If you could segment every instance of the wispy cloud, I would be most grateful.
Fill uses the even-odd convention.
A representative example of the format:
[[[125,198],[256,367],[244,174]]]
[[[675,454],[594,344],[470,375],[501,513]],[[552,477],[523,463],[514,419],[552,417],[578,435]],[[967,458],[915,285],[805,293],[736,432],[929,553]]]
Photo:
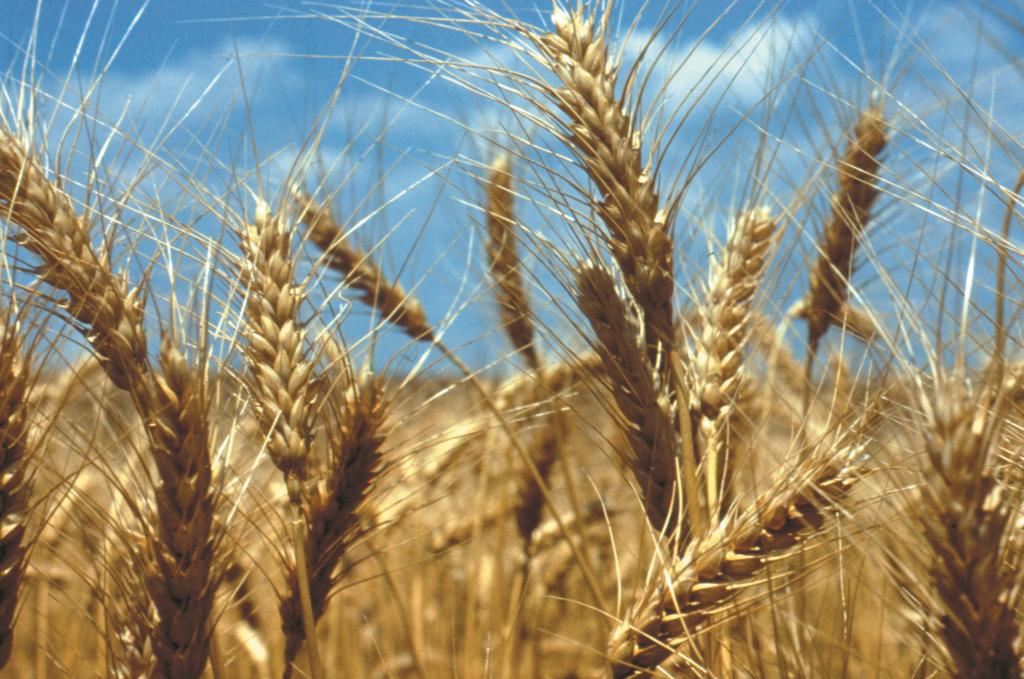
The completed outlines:
[[[289,89],[293,67],[288,61],[274,55],[288,52],[285,43],[269,40],[256,42],[243,39],[234,41],[226,40],[211,48],[192,50],[169,60],[158,68],[135,71],[114,70],[107,74],[99,88],[103,111],[108,118],[118,118],[126,111],[126,118],[142,126],[177,126],[189,119],[212,115],[229,115],[242,109],[246,104],[255,105],[282,94]],[[242,81],[246,84],[246,97],[242,96]]]
[[[624,63],[631,63],[646,54],[647,94],[657,92],[661,107],[671,109],[698,96],[710,102],[724,96],[738,103],[750,104],[760,99],[779,77],[783,77],[816,42],[817,24],[812,17],[804,15],[794,20],[776,16],[745,27],[725,39],[710,37],[682,39],[670,42],[665,33],[653,34],[648,31],[634,31],[625,40],[621,49]]]

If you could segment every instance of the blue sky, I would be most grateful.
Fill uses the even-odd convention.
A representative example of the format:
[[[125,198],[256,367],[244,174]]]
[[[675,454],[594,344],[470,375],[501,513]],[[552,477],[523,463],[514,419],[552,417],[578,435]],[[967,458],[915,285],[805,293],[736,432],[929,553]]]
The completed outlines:
[[[147,165],[136,144],[172,158],[178,170],[200,168],[211,188],[260,165],[263,191],[278,191],[310,130],[326,109],[345,64],[352,68],[339,100],[322,122],[323,138],[307,181],[342,185],[336,202],[359,226],[355,239],[365,245],[381,242],[378,259],[422,297],[433,321],[451,318],[450,342],[476,344],[467,350],[479,365],[503,343],[491,329],[497,316],[486,292],[472,202],[480,199],[473,164],[487,158],[486,143],[510,124],[507,112],[444,80],[452,71],[407,63],[411,51],[472,61],[493,58],[523,70],[509,50],[446,28],[397,18],[368,22],[394,39],[355,35],[352,17],[369,12],[451,17],[462,2],[362,2],[345,4],[224,0],[152,0],[140,13],[141,3],[98,0],[0,0],[6,13],[0,32],[0,72],[8,72],[8,93],[18,80],[27,54],[34,53],[36,80],[66,107],[90,91],[90,115],[127,142],[118,167],[125,177]],[[1024,39],[1004,22],[942,2],[787,2],[770,9],[743,0],[721,19],[719,2],[686,3],[624,0],[618,4],[619,37],[627,55],[637,53],[661,18],[670,26],[653,42],[663,54],[649,70],[653,83],[644,104],[667,113],[692,106],[691,118],[665,152],[667,184],[678,185],[689,148],[708,162],[687,192],[684,213],[703,222],[702,233],[679,236],[692,262],[702,262],[728,218],[723,216],[752,184],[742,178],[744,153],[755,147],[761,126],[781,140],[771,192],[780,203],[815,171],[815,157],[840,135],[832,126],[880,82],[897,107],[912,102],[920,118],[904,114],[899,124],[910,140],[891,156],[905,193],[941,170],[915,167],[938,144],[958,148],[995,176],[1003,163],[1012,168],[1016,150],[984,149],[985,134],[957,129],[956,119],[965,99],[956,89],[971,86],[968,98],[995,114],[1011,136],[1019,132],[1024,100],[1020,69],[1009,68],[1006,53],[1024,54]],[[550,0],[512,0],[478,3],[541,24],[550,18]],[[148,189],[165,209],[177,209],[187,202],[175,180],[149,168]],[[537,300],[555,337],[563,337],[558,294]],[[522,216],[539,233],[565,234],[543,209]],[[781,83],[774,116],[762,117],[765,83]],[[788,280],[785,265],[775,277],[780,299],[799,293],[802,282]],[[335,313],[348,309],[332,278],[322,282]],[[357,309],[345,327],[356,334],[367,326],[367,313]],[[718,80],[698,97],[691,90],[712,69]],[[700,282],[681,273],[681,297],[699,290]],[[948,202],[966,210],[974,199],[950,193]],[[869,274],[864,279],[865,295],[882,284]],[[796,262],[809,251],[806,242],[788,254]],[[540,274],[540,282],[549,290],[557,275]],[[631,32],[627,31],[641,5],[643,18]],[[181,261],[191,281],[201,272]],[[831,177],[826,171],[816,181],[826,188]],[[890,225],[890,241],[904,237]],[[989,199],[979,210],[999,210]],[[102,72],[102,87],[89,91]],[[880,208],[898,215],[899,205]]]

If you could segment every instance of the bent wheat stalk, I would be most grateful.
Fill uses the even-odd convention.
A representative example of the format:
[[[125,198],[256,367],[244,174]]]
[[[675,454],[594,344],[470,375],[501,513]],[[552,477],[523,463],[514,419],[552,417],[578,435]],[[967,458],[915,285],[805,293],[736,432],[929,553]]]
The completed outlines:
[[[407,293],[399,283],[385,277],[370,255],[353,247],[331,213],[330,206],[319,204],[309,195],[297,188],[293,188],[293,198],[299,209],[299,220],[306,225],[308,238],[323,254],[326,265],[342,274],[347,285],[358,291],[361,301],[368,306],[379,311],[385,320],[399,328],[414,340],[432,341],[437,334],[428,322],[421,303]]]
[[[785,475],[748,510],[736,517],[727,517],[712,531],[689,543],[684,552],[666,565],[664,575],[637,604],[628,620],[622,622],[612,635],[609,647],[609,656],[616,679],[646,675],[698,635],[703,625],[728,602],[755,583],[763,581],[765,568],[792,548],[819,534],[826,521],[828,508],[843,500],[855,480],[854,464],[861,454],[861,444],[834,452],[820,451],[800,463],[793,473]]]

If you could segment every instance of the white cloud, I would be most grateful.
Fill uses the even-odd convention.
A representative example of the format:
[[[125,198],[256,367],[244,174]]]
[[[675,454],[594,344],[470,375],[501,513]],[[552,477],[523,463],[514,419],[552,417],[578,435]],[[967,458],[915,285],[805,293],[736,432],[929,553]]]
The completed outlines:
[[[813,45],[817,31],[817,22],[806,16],[794,20],[776,17],[743,28],[724,41],[708,37],[668,43],[664,35],[638,31],[631,34],[622,45],[623,61],[630,64],[646,50],[647,61],[648,93],[656,92],[670,100],[660,102],[665,107],[677,106],[688,98],[697,95],[713,100],[723,93],[743,103],[752,103],[759,100],[776,79],[783,77],[805,51]]]
[[[274,55],[288,52],[283,43],[268,40],[257,42],[243,40],[226,40],[211,48],[190,51],[158,68],[135,72],[113,70],[104,77],[99,90],[105,117],[114,119],[127,110],[126,119],[142,125],[177,125],[186,117],[214,114],[226,115],[245,106],[245,100],[242,96],[241,77],[244,76],[250,105],[287,85],[291,68],[288,62]]]

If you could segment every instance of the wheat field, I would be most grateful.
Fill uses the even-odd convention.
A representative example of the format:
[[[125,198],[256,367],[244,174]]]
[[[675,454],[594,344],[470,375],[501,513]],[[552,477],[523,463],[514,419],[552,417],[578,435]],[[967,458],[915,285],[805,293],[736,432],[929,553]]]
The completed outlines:
[[[853,26],[815,25],[794,37],[786,5],[577,0],[514,3],[443,0],[424,3],[302,4],[277,16],[336,27],[344,40],[328,99],[281,151],[257,138],[262,99],[240,56],[185,106],[191,114],[215,88],[230,89],[244,114],[240,129],[214,113],[202,122],[101,97],[121,45],[107,35],[110,63],[57,76],[38,37],[61,18],[53,6],[40,2],[31,34],[0,74],[0,675],[13,678],[446,677],[1021,677],[1024,509],[1024,119],[1020,118],[1024,5],[956,6],[929,34],[897,5],[863,8]],[[459,145],[415,157],[393,118],[337,130],[370,86],[456,135]],[[422,91],[457,92],[425,102],[359,70],[376,62],[422,77]],[[958,21],[972,38],[958,71],[933,51]],[[882,56],[840,49],[844,30],[878,39]],[[737,21],[731,39],[721,39],[716,22]]]

